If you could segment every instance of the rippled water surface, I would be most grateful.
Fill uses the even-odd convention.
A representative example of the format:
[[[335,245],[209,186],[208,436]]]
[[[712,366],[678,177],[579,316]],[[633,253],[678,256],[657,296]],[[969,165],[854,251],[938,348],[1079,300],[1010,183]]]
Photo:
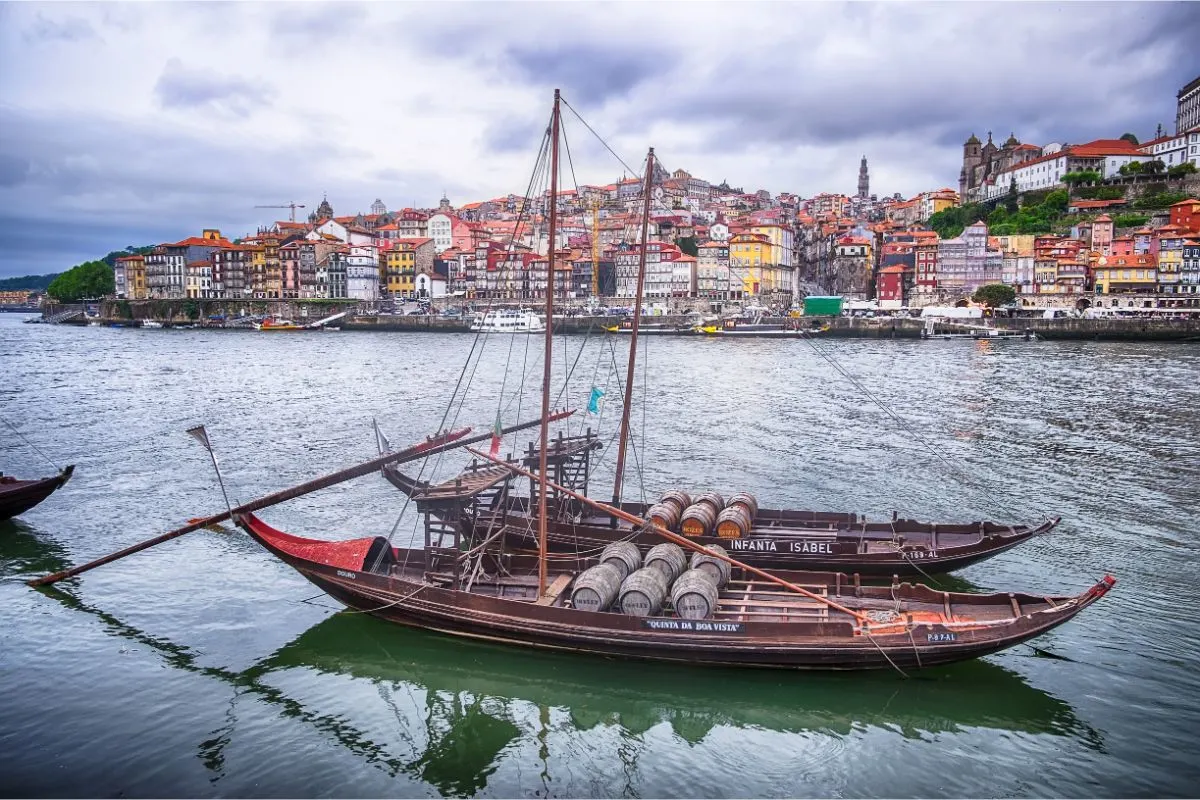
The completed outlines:
[[[638,458],[626,485],[629,498],[675,486],[754,491],[765,505],[915,516],[947,520],[1064,518],[1056,533],[963,571],[958,577],[976,589],[1075,593],[1110,571],[1120,580],[1110,596],[1029,647],[905,679],[896,674],[826,675],[688,668],[528,652],[452,640],[345,613],[240,533],[198,532],[39,593],[22,580],[96,557],[223,506],[207,455],[183,430],[205,422],[232,494],[242,501],[373,455],[372,418],[398,444],[436,430],[473,341],[465,335],[336,333],[301,335],[20,325],[21,316],[0,313],[0,414],[60,464],[77,463],[76,476],[47,502],[0,528],[0,794],[72,796],[997,796],[1185,796],[1200,787],[1200,640],[1197,592],[1200,482],[1200,347],[1192,345],[921,341],[792,342],[647,339],[634,422]],[[412,535],[416,521],[393,489],[373,475],[263,512],[268,521],[301,534],[336,538],[395,530],[398,542]],[[487,344],[456,422],[486,432],[499,409],[506,425],[535,415],[540,367],[537,344],[493,338]],[[574,337],[561,340],[553,367],[556,391],[572,375],[560,404],[581,408],[593,382],[616,398],[627,342]],[[0,470],[21,475],[49,474],[51,467],[0,424]],[[821,356],[830,356],[900,418],[886,414]],[[593,424],[607,439],[614,429],[613,402]],[[605,451],[595,488],[611,481],[612,452]],[[463,459],[446,456],[436,474],[451,475]]]

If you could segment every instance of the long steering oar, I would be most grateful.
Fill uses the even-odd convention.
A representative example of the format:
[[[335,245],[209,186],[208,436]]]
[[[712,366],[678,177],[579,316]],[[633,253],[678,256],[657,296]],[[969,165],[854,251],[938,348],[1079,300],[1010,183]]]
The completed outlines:
[[[232,509],[209,516],[192,520],[186,525],[103,557],[72,568],[28,581],[29,586],[37,586],[52,584],[181,536],[232,518],[236,515],[256,511],[376,471],[390,463],[404,463],[431,455],[484,441],[497,435],[493,432],[463,439],[471,431],[469,427],[429,437],[426,441],[399,451],[387,454],[363,463],[251,501]],[[534,427],[542,424],[539,419],[502,429],[499,433],[506,434]],[[561,419],[571,415],[572,410],[555,414],[554,419]]]
[[[616,507],[600,502],[547,480],[546,486],[578,500],[604,513],[638,526],[642,526],[670,541],[688,549],[716,558],[771,582],[824,604],[834,610],[847,614],[865,626],[869,626],[873,623],[869,617],[770,573],[744,563],[726,555],[709,549],[669,530]],[[534,480],[539,480],[537,475],[512,463],[468,447],[467,451],[476,456],[504,466],[515,473]]]

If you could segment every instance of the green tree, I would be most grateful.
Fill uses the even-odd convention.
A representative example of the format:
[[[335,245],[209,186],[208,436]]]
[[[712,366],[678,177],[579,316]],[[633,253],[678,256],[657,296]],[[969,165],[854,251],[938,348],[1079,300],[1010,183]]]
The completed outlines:
[[[1014,302],[1016,295],[1015,289],[1007,284],[997,283],[982,286],[976,290],[972,296],[974,302],[983,304],[990,308],[995,308]]]
[[[1018,190],[1015,175],[1010,181],[1010,185],[1009,190],[1004,202],[1004,207],[1010,216],[1016,214],[1018,210]]]
[[[1156,175],[1166,171],[1166,165],[1160,160],[1156,159],[1145,163],[1142,167],[1142,171],[1147,174]]]
[[[1137,136],[1132,133],[1127,132],[1122,135],[1119,139],[1131,142],[1135,146],[1139,145],[1139,141]]]
[[[54,273],[45,275],[30,275],[10,278],[0,279],[0,291],[18,290],[45,291],[50,284],[58,277],[60,273]]]
[[[114,274],[112,269],[102,261],[91,261],[76,266],[58,276],[47,289],[48,294],[61,302],[75,302],[83,299],[98,298],[113,294],[115,287]]]
[[[1068,192],[1065,190],[1056,190],[1048,194],[1041,205],[1042,208],[1060,215],[1066,212],[1069,201]]]
[[[1118,214],[1113,217],[1114,227],[1119,228],[1135,228],[1144,226],[1149,220],[1149,216],[1138,214],[1127,213],[1123,214]]]
[[[1167,172],[1169,178],[1180,178],[1197,172],[1196,164],[1189,161],[1169,168]]]
[[[1118,171],[1122,175],[1135,175],[1142,172],[1142,162],[1130,162],[1121,166]]]
[[[1083,183],[1094,183],[1100,181],[1101,177],[1100,173],[1094,170],[1080,170],[1066,173],[1062,176],[1061,180],[1069,186],[1074,186]]]
[[[694,237],[683,237],[676,240],[676,244],[682,252],[693,257],[698,257],[698,244]]]

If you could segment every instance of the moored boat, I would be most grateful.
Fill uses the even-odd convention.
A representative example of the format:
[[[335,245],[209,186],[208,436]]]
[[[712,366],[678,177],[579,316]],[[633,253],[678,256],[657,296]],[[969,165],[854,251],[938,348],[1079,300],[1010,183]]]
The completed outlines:
[[[74,465],[67,465],[58,475],[41,479],[23,480],[0,474],[0,520],[8,519],[18,515],[36,506],[67,482],[73,473]]]
[[[889,520],[870,520],[860,514],[797,510],[760,509],[756,506],[740,524],[720,524],[716,517],[737,505],[735,494],[720,508],[714,508],[711,522],[689,538],[703,545],[720,544],[749,565],[770,569],[829,570],[873,575],[914,577],[957,570],[999,554],[1052,529],[1061,521],[1057,517],[1034,525],[980,521],[965,523],[934,523],[896,517]],[[436,524],[457,526],[463,538],[483,538],[503,525],[510,543],[517,548],[537,547],[530,500],[537,488],[531,485],[528,496],[517,495],[509,470],[474,464],[459,475],[437,485],[411,478],[395,465],[384,466],[382,474],[393,485],[412,498],[418,511],[437,520]],[[625,539],[646,546],[656,542],[654,536],[563,498],[552,491],[547,546],[558,552],[588,551]],[[600,444],[593,435],[554,440],[548,457],[562,475],[580,476],[573,488],[587,493],[592,451]],[[677,495],[690,500],[688,493],[672,489],[655,504],[621,502],[618,507],[638,517],[653,517],[661,502]],[[675,518],[660,520],[673,532],[686,534],[681,519],[684,508],[677,508]],[[529,467],[538,459],[532,445],[521,460]],[[452,492],[456,484],[468,491]]]
[[[481,316],[476,318],[470,327],[471,332],[496,333],[543,333],[546,329],[545,320],[534,312],[526,309],[489,309]]]
[[[293,332],[306,330],[306,326],[298,325],[292,321],[283,319],[267,318],[261,323],[255,324],[255,329],[261,331],[270,331]]]
[[[491,564],[486,553],[472,564],[470,550],[393,548],[383,536],[333,542],[290,535],[249,514],[238,517],[238,524],[258,542],[323,591],[350,608],[396,622],[454,635],[508,644],[611,656],[713,665],[848,670],[928,667],[982,656],[1034,638],[1067,621],[1108,592],[1116,581],[1108,577],[1076,596],[1045,597],[1005,592],[981,595],[937,591],[921,585],[864,586],[852,575],[779,571],[777,577],[807,589],[816,599],[792,594],[735,568],[717,594],[710,613],[701,618],[680,617],[677,608],[646,616],[611,610],[611,598],[596,611],[579,608],[578,593],[571,593],[586,567],[599,568],[595,559],[583,562],[571,557],[548,560],[548,590],[539,587],[539,558],[512,555]]]

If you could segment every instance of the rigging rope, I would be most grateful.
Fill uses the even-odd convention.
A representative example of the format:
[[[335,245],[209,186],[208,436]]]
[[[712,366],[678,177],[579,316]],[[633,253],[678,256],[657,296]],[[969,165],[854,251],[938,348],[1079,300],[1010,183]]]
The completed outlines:
[[[11,423],[6,418],[0,417],[11,430],[23,441],[43,458],[51,464],[56,470],[61,471],[61,468],[47,455],[31,441],[26,437]]]

